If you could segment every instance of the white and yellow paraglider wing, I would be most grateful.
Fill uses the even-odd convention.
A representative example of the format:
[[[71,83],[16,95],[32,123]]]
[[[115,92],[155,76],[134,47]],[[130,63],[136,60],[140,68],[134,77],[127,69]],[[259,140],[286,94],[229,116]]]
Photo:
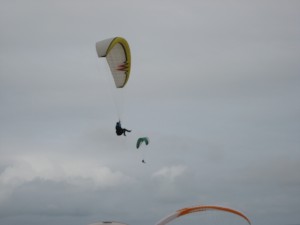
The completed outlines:
[[[120,37],[114,37],[116,38],[112,38],[97,42],[96,44],[96,48],[98,56],[99,57],[106,57],[106,59],[109,65],[115,84],[117,88],[123,88],[126,84],[128,80],[130,75],[131,63],[131,57],[129,45],[125,39]]]
[[[223,211],[225,212],[234,214],[242,218],[247,221],[248,224],[251,225],[251,222],[248,217],[247,217],[242,213],[238,211],[233,209],[220,206],[203,205],[201,206],[197,206],[188,208],[184,208],[177,211],[169,215],[158,222],[157,221],[156,225],[164,225],[179,217],[190,214],[191,213],[207,211],[214,210],[219,211]]]

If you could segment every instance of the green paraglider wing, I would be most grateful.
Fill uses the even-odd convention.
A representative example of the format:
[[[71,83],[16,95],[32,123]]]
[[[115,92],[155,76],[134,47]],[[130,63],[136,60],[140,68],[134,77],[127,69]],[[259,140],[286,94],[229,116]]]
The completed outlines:
[[[149,138],[147,137],[142,137],[138,139],[136,145],[137,150],[143,142],[147,145],[149,144]]]

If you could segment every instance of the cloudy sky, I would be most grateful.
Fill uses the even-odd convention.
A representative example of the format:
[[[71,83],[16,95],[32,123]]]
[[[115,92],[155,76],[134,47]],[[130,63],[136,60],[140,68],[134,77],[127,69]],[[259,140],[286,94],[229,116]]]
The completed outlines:
[[[0,225],[85,225],[99,221],[111,220],[124,222],[130,225],[152,225],[166,215],[180,208],[201,204],[215,204],[232,207],[245,213],[255,225],[291,225],[300,224],[300,65],[300,1],[257,1],[137,0],[62,0],[58,1],[42,0],[0,0],[0,221]],[[98,59],[95,49],[95,42],[115,36],[123,36],[131,46],[132,62],[131,77],[125,89],[115,91],[105,61]],[[126,137],[116,137],[114,127],[119,116],[122,120],[123,126],[133,131]],[[149,136],[151,144],[137,151],[134,144],[139,136]],[[141,164],[142,158],[146,158],[147,164]]]

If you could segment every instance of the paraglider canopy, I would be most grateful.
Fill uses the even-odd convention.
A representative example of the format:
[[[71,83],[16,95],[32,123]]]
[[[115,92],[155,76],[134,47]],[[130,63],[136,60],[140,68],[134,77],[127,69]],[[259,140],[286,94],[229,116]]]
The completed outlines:
[[[101,222],[99,222],[91,224],[88,225],[127,225],[127,224],[119,222],[105,221]]]
[[[96,43],[96,50],[99,58],[101,57],[105,57],[109,65],[115,84],[117,88],[123,88],[126,84],[129,78],[131,66],[131,58],[130,49],[128,43],[124,38],[120,37],[113,37],[115,38],[111,38],[100,41]]]
[[[164,218],[155,224],[158,225],[164,225],[174,220],[179,217],[193,213],[199,212],[210,211],[221,211],[234,214],[240,217],[246,221],[247,221],[248,224],[251,225],[251,223],[249,219],[242,213],[236,210],[229,208],[220,206],[206,205],[200,205],[202,206],[197,206],[180,209]]]
[[[138,139],[136,145],[137,150],[143,142],[144,143],[147,145],[149,144],[149,138],[147,137],[141,137],[139,138]]]

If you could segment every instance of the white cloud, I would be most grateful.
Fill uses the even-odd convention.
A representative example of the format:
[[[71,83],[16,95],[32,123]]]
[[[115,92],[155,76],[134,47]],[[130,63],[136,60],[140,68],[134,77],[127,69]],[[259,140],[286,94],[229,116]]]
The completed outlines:
[[[53,182],[61,182],[86,191],[91,190],[104,189],[116,187],[120,185],[125,185],[133,182],[134,179],[118,171],[114,171],[106,166],[100,165],[91,160],[90,161],[78,160],[65,160],[57,161],[45,158],[46,157],[35,157],[31,156],[20,159],[15,163],[5,168],[0,175],[0,201],[6,199],[16,189],[27,183],[37,180],[41,180]]]
[[[161,178],[173,181],[178,177],[182,176],[186,170],[186,167],[182,165],[179,165],[175,166],[165,167],[154,173],[153,176],[155,178]]]
[[[156,196],[159,201],[166,202],[175,202],[182,201],[185,196],[186,198],[186,189],[187,179],[188,175],[186,175],[187,171],[186,167],[182,165],[174,165],[176,166],[164,167],[152,175],[153,183],[154,186],[155,184]]]

